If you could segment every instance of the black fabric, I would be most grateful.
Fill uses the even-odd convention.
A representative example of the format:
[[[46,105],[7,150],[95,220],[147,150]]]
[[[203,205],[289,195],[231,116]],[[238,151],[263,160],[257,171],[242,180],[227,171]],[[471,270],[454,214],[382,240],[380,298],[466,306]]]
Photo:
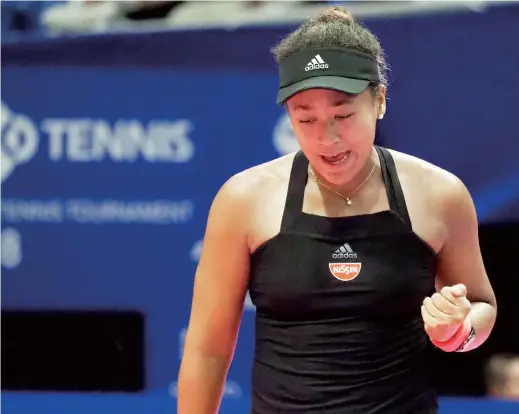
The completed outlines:
[[[382,212],[349,217],[330,218],[304,213],[302,209],[308,173],[308,161],[301,151],[294,158],[280,233],[259,247],[252,256],[249,288],[252,301],[256,306],[256,341],[252,380],[252,414],[289,413],[358,414],[391,413],[435,413],[437,409],[436,395],[430,384],[427,356],[432,347],[424,331],[419,309],[424,297],[433,294],[436,265],[436,256],[433,250],[412,231],[403,194],[391,154],[383,148],[377,148],[391,209]]]
[[[312,49],[302,51],[294,54],[279,63],[279,78],[280,88],[282,88],[314,76],[334,76],[373,81],[378,81],[379,77],[377,61],[370,56],[354,50],[332,49]],[[305,70],[308,64],[316,58],[316,54],[320,56],[326,66],[319,70]]]
[[[276,102],[278,106],[283,104],[294,95],[306,90],[313,89],[326,89],[348,94],[351,95],[357,95],[363,92],[369,86],[370,82],[366,80],[352,79],[343,77],[331,76],[320,76],[309,78],[283,88],[278,91]]]
[[[405,198],[400,183],[393,158],[387,149],[376,146],[376,150],[379,155],[379,158],[382,165],[382,172],[385,184],[390,207],[391,210],[395,211],[409,228],[412,226],[405,201]]]
[[[370,82],[379,83],[379,75],[377,61],[368,55],[354,50],[334,49],[312,49],[301,51],[290,56],[279,63],[279,80],[280,84],[277,97],[277,105],[282,104],[293,95],[304,90],[315,88],[323,88],[351,94],[358,94],[364,91]]]

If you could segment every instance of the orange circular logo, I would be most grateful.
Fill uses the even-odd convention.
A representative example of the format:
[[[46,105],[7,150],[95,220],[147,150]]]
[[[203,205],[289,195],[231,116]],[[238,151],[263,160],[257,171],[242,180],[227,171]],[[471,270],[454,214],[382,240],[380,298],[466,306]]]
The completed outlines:
[[[361,270],[361,263],[329,263],[329,269],[332,275],[337,279],[343,281],[348,281],[352,280],[358,276]]]

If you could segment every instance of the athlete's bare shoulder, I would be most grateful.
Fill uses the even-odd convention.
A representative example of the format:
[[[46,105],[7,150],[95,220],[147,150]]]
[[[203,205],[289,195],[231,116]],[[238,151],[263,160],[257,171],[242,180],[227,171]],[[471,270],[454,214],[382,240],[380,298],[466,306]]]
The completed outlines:
[[[246,232],[248,247],[252,253],[257,247],[275,235],[279,230],[285,203],[291,169],[295,152],[252,167],[236,174],[229,179],[221,189],[217,197],[223,196],[231,206],[225,210],[224,214],[235,222],[239,220],[241,228]]]
[[[255,197],[261,193],[271,191],[275,188],[288,185],[291,169],[295,153],[291,153],[272,160],[252,167],[238,173],[233,176],[225,183],[224,187],[228,187],[232,192],[243,197]]]
[[[255,179],[264,181],[267,180],[284,180],[289,178],[290,173],[295,153],[291,153],[277,158],[250,168],[237,175],[242,175],[252,177]]]
[[[427,193],[429,199],[438,201],[441,203],[448,201],[459,201],[470,196],[463,182],[454,174],[446,170],[420,158],[394,150],[390,150],[395,162],[397,168],[398,174],[403,186],[406,184],[415,191]]]
[[[399,173],[403,173],[405,175],[411,174],[420,180],[426,181],[435,186],[454,186],[459,185],[460,180],[452,173],[420,158],[394,150],[390,150],[391,154],[392,154]]]

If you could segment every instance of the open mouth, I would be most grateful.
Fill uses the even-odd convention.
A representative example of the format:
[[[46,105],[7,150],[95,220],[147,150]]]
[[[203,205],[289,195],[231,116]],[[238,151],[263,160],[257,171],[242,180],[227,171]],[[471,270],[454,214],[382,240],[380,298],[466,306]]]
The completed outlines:
[[[328,156],[321,155],[322,159],[326,162],[333,165],[341,164],[346,162],[351,152],[352,151],[346,151],[334,155]]]

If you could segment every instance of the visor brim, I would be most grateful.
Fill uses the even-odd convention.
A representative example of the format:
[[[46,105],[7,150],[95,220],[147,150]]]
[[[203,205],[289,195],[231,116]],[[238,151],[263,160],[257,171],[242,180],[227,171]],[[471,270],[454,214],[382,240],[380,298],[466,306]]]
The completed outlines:
[[[280,105],[286,103],[286,101],[296,94],[309,89],[327,89],[354,95],[362,93],[369,86],[370,82],[369,80],[356,79],[332,76],[320,76],[316,77],[312,77],[279,89],[277,97],[277,104]]]

